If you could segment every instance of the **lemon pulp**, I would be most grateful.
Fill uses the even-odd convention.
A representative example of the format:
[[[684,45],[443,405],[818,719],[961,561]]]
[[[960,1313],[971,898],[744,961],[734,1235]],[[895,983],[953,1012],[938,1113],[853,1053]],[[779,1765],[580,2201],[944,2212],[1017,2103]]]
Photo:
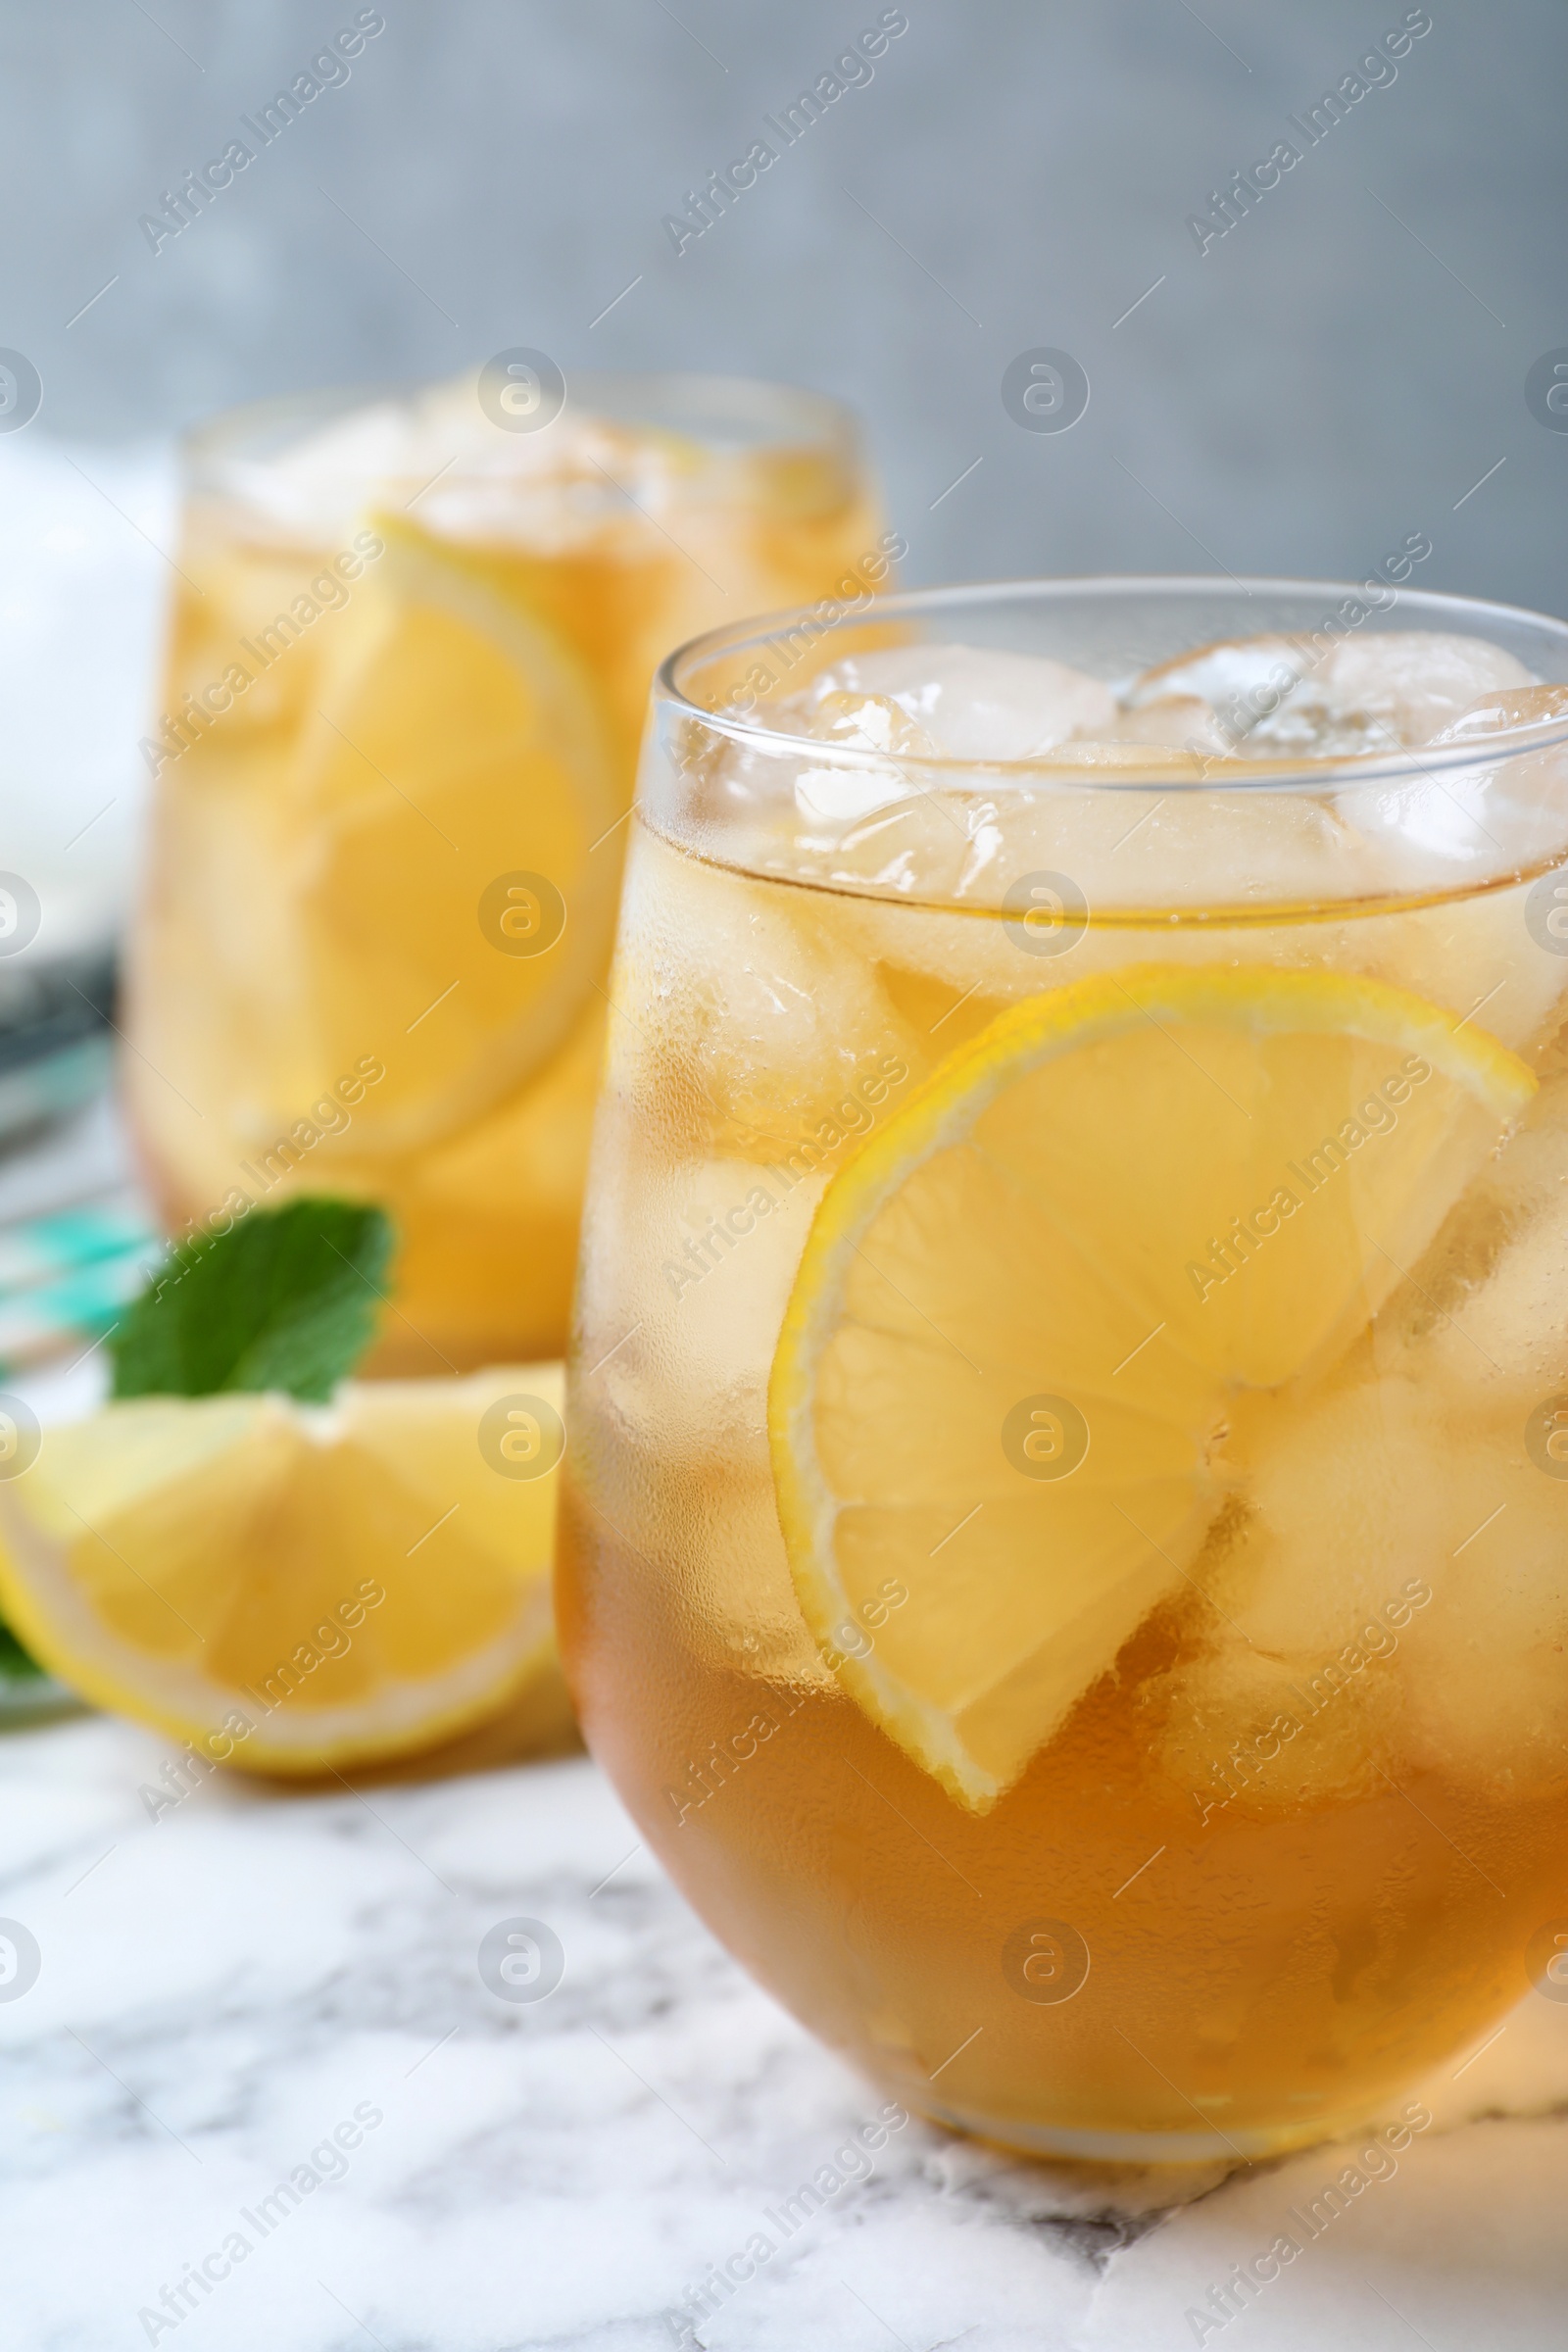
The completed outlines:
[[[436,1742],[514,1700],[554,1710],[559,1696],[550,1594],[563,1379],[559,1365],[499,1368],[462,1380],[346,1385],[328,1407],[302,1406],[282,1395],[147,1397],[113,1404],[83,1422],[46,1432],[35,1463],[0,1489],[0,1603],[29,1648],[50,1669],[99,1704],[151,1723],[214,1756],[259,1770],[308,1774]]]
[[[1528,1067],[1484,1033],[1399,987],[1333,973],[1146,965],[1099,976],[1015,1006],[944,1064],[835,1177],[819,1205],[787,1309],[769,1385],[769,1433],[780,1520],[800,1606],[846,1691],[967,1809],[986,1811],[1048,1740],[1151,1609],[1179,1586],[1227,1489],[1225,1446],[1233,1397],[1317,1378],[1362,1331],[1537,1085]],[[866,1645],[867,1605],[892,1583],[908,1593]]]

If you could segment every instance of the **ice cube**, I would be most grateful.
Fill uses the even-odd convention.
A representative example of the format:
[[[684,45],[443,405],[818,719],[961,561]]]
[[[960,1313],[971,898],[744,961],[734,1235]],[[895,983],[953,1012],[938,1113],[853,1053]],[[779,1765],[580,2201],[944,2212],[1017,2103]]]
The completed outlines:
[[[1140,681],[1119,712],[1091,679],[1099,710],[1078,732],[1051,745],[1038,775],[965,778],[926,750],[954,718],[956,683],[1005,671],[1034,681],[1053,666],[962,648],[897,647],[848,659],[794,701],[784,723],[858,755],[844,764],[760,744],[728,747],[712,770],[711,818],[752,867],[860,895],[836,915],[842,954],[879,962],[896,999],[944,1049],[963,1038],[981,1011],[1144,955],[1201,958],[1239,951],[1225,920],[1278,906],[1319,910],[1310,934],[1286,920],[1246,943],[1260,961],[1311,961],[1390,979],[1483,1024],[1515,1050],[1531,1050],[1552,1019],[1568,971],[1531,937],[1517,888],[1457,895],[1470,880],[1492,882],[1514,835],[1484,768],[1320,794],[1225,785],[1225,759],[1171,742],[1206,722],[1216,740],[1225,721],[1191,686],[1220,697],[1276,675],[1320,689],[1283,664],[1294,649],[1278,636],[1202,649]],[[1006,919],[1008,890],[1035,889],[1042,881],[1088,922],[1068,925],[1044,955],[1037,924],[1023,944]],[[1353,721],[1316,702],[1299,712],[1308,750],[1331,748],[1331,728],[1364,751],[1365,714]],[[1511,661],[1481,641],[1455,640],[1474,675]],[[1432,902],[1380,913],[1377,902],[1408,894]],[[909,920],[863,894],[920,904]],[[1409,672],[1404,633],[1381,639]],[[986,920],[947,913],[965,906]]]
[[[1081,670],[1049,659],[959,645],[918,644],[850,656],[821,673],[795,706],[808,725],[813,712],[828,703],[842,718],[846,699],[889,701],[922,728],[937,752],[949,758],[1005,761],[1038,758],[1073,735],[1102,735],[1114,724],[1116,706],[1110,687]]]
[[[1194,1646],[1176,1669],[1152,1679],[1140,1695],[1142,1711],[1151,1719],[1150,1746],[1164,1776],[1192,1797],[1195,1829],[1252,1815],[1378,1793],[1385,1786],[1379,1770],[1393,1767],[1403,1693],[1395,1676],[1368,1670],[1365,1648],[1359,1670],[1346,1664],[1344,1642],[1333,1656],[1284,1660],[1249,1647],[1216,1624],[1210,1645]],[[1201,1604],[1195,1604],[1190,1622],[1198,1621]]]
[[[863,695],[837,688],[816,692],[781,709],[780,722],[796,724],[804,735],[857,749],[880,751],[902,758],[930,758],[940,755],[940,746],[925,726],[888,694]]]
[[[1371,1348],[1363,1344],[1325,1387],[1306,1396],[1295,1392],[1247,1395],[1236,1398],[1226,1454],[1246,1502],[1245,1520],[1222,1555],[1192,1570],[1245,1645],[1297,1668],[1340,1653],[1368,1621],[1400,1599],[1406,1580],[1428,1574],[1465,1531],[1451,1532],[1441,1468],[1448,1447],[1436,1401],[1418,1382],[1395,1375],[1379,1378]]]
[[[434,535],[471,542],[514,542],[541,554],[564,552],[601,539],[646,541],[645,514],[667,514],[685,502],[697,526],[711,502],[691,495],[706,463],[702,445],[676,434],[568,408],[538,432],[502,430],[485,413],[470,373],[426,387],[409,398],[384,398],[335,416],[279,451],[223,458],[220,479],[242,494],[251,522],[314,544],[342,535],[369,509],[393,503],[399,510],[417,493],[416,521]],[[734,551],[733,523],[727,521],[726,558]]]
[[[1413,1769],[1516,1788],[1524,1776],[1559,1777],[1568,1714],[1568,1484],[1544,1473],[1529,1455],[1522,1413],[1434,1378],[1431,1366],[1378,1371],[1376,1343],[1368,1342],[1314,1397],[1286,1394],[1238,1400],[1228,1452],[1240,1494],[1190,1570],[1209,1608],[1209,1639],[1150,1699],[1163,1708],[1165,1768],[1197,1788],[1203,1757],[1241,1751],[1247,1803],[1380,1782]],[[1296,1723],[1262,1772],[1271,1708]]]
[[[1513,1136],[1455,1204],[1432,1245],[1387,1310],[1391,1343],[1397,1344],[1408,1378],[1441,1388],[1457,1421],[1467,1412],[1511,1408],[1520,1427],[1535,1403],[1568,1386],[1568,1074],[1544,1084]]]
[[[877,967],[882,987],[930,1054],[956,1050],[1007,1004],[1140,961],[1318,963],[1352,971],[1369,968],[1368,923],[1289,922],[1244,929],[1208,920],[1172,923],[1172,910],[1210,910],[1225,899],[1248,912],[1273,896],[1298,903],[1318,892],[1332,904],[1355,892],[1357,843],[1337,824],[1332,808],[1298,795],[1060,790],[976,799],[961,814],[968,831],[948,826],[961,809],[956,799],[941,815],[923,801],[885,814],[849,839],[848,849],[877,862],[892,889],[907,878],[912,903],[846,892],[831,903],[845,959]],[[1031,908],[1058,906],[1057,928],[1007,912],[1008,888],[1029,891]],[[850,863],[842,843],[832,868],[843,877]],[[1390,923],[1390,952],[1400,936]]]
[[[1118,745],[1144,744],[1211,757],[1224,757],[1231,748],[1212,707],[1195,694],[1167,694],[1119,712],[1113,726],[1104,733],[1101,740]]]
[[[1146,1693],[1154,1750],[1167,1776],[1192,1793],[1199,1818],[1366,1792],[1377,1784],[1377,1763],[1390,1755],[1401,1695],[1388,1666],[1399,1644],[1395,1618],[1412,1614],[1406,1581],[1423,1573],[1435,1545],[1421,1446],[1429,1428],[1409,1384],[1384,1391],[1371,1381],[1366,1351],[1323,1393],[1245,1396],[1234,1400],[1224,1467],[1233,1489],[1190,1569],[1191,1594],[1181,1657]]]
[[[1345,796],[1346,812],[1383,851],[1387,878],[1397,887],[1430,879],[1452,881],[1466,864],[1479,876],[1548,863],[1562,855],[1568,788],[1568,741],[1549,742],[1545,749],[1519,751],[1499,741],[1507,735],[1568,721],[1568,685],[1505,687],[1482,696],[1433,735],[1428,750],[1473,744],[1478,755],[1473,764],[1421,766],[1408,782],[1363,788]]]
[[[1501,743],[1505,731],[1568,718],[1568,688],[1522,687],[1480,699],[1410,760],[1411,776],[1342,790],[1339,808],[1367,841],[1378,882],[1394,892],[1414,892],[1435,883],[1449,890],[1468,882],[1494,882],[1509,872],[1532,875],[1563,855],[1563,811],[1568,806],[1568,740],[1550,744],[1543,751],[1502,750],[1486,756],[1487,743]],[[1507,923],[1525,962],[1531,962],[1531,939],[1541,948],[1513,893],[1508,892]],[[1421,757],[1458,743],[1473,747],[1477,757],[1457,767]]]
[[[1554,1182],[1560,1189],[1524,1230],[1503,1244],[1487,1278],[1469,1295],[1459,1300],[1434,1332],[1429,1354],[1435,1371],[1453,1380],[1455,1388],[1504,1386],[1517,1394],[1522,1408],[1537,1397],[1568,1387],[1568,1160]]]
[[[1290,640],[1278,635],[1261,635],[1253,638],[1216,641],[1172,658],[1143,672],[1122,695],[1127,710],[1137,711],[1174,700],[1192,700],[1203,704],[1219,720],[1221,736],[1227,746],[1239,746],[1293,693],[1302,674],[1303,660]]]
[[[1065,876],[1084,907],[1104,914],[1148,908],[1152,920],[1180,907],[1212,916],[1222,909],[1344,900],[1366,895],[1377,875],[1363,837],[1330,800],[1297,793],[1203,790],[1204,762],[1195,755],[1137,744],[1073,740],[1053,748],[1053,774],[1033,783],[965,789],[917,770],[890,783],[881,770],[800,770],[794,800],[805,826],[789,841],[776,834],[780,867],[825,882],[1005,911],[1008,889],[1039,873]]]
[[[714,1137],[723,1150],[764,1161],[863,1119],[864,1090],[893,1064],[908,1076],[913,1041],[867,963],[845,954],[833,898],[721,871],[643,834],[629,864],[613,993],[635,1018],[617,1024],[615,1085],[638,1098],[649,1119],[670,1141]]]
[[[1536,684],[1533,675],[1515,657],[1485,639],[1435,631],[1385,631],[1340,641],[1314,677],[1321,680],[1324,701],[1336,713],[1363,715],[1370,730],[1382,725],[1396,742],[1413,746],[1427,743],[1480,698]]]
[[[1422,745],[1480,697],[1534,684],[1533,676],[1512,655],[1483,639],[1433,631],[1382,631],[1336,639],[1324,653],[1315,638],[1268,635],[1208,645],[1145,671],[1123,698],[1133,710],[1171,697],[1197,697],[1211,707],[1228,747],[1248,759],[1343,757]]]
[[[1483,739],[1500,733],[1537,727],[1554,719],[1568,718],[1568,684],[1551,684],[1504,687],[1483,694],[1430,738],[1434,745]]]
[[[1568,1743],[1568,1484],[1545,1474],[1529,1455],[1520,1419],[1511,1413],[1485,1421],[1471,1408],[1438,1426],[1453,1540],[1429,1575],[1435,1599],[1412,1620],[1403,1666],[1407,1750],[1415,1767],[1517,1804],[1534,1783],[1558,1791]]]
[[[1152,761],[1150,749],[1130,744],[1072,744],[1059,747],[1053,759],[1078,763],[1098,780],[1127,777],[1113,789],[1079,790],[1062,783],[1026,794],[998,794],[975,814],[967,857],[955,885],[955,896],[996,906],[1022,878],[1043,871],[1064,876],[1074,885],[1092,920],[1148,909],[1152,926],[1166,928],[1172,909],[1216,914],[1227,907],[1251,912],[1264,905],[1342,900],[1365,888],[1365,848],[1330,801],[1293,793],[1200,790],[1201,763],[1184,753]],[[1132,953],[1123,935],[1121,956]]]

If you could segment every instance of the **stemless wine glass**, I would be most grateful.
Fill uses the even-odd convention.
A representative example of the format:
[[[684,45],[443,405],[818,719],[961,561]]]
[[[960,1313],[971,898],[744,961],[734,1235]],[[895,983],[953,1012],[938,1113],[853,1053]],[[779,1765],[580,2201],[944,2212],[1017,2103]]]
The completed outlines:
[[[830,625],[810,615],[713,633],[665,662],[657,682],[630,854],[580,1265],[559,1611],[586,1735],[675,1880],[737,1956],[809,2026],[927,2115],[1023,2148],[1106,2160],[1252,2156],[1349,2128],[1551,1976],[1568,1941],[1568,625],[1396,586],[1382,572],[1364,584],[1064,581],[902,595]]]
[[[130,955],[126,1083],[134,1126],[170,1227],[221,1231],[252,1204],[306,1188],[371,1197],[391,1208],[400,1234],[394,1297],[375,1368],[431,1371],[563,1351],[623,846],[642,719],[655,663],[695,629],[801,598],[859,599],[888,574],[890,553],[853,417],[829,398],[764,383],[688,376],[562,379],[534,353],[444,385],[321,393],[238,412],[194,434],[164,713],[142,748],[157,778],[150,871]]]

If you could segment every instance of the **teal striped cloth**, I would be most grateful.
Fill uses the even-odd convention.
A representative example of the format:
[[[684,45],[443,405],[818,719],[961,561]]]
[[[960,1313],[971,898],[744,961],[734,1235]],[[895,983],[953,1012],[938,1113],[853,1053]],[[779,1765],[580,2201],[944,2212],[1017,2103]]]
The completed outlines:
[[[0,1230],[0,1380],[101,1338],[114,1325],[122,1308],[138,1293],[165,1247],[129,1195],[18,1222]]]
[[[60,1358],[83,1352],[112,1329],[122,1307],[141,1290],[149,1270],[162,1257],[165,1248],[133,1194],[106,1195],[72,1207],[0,1225],[0,1384]],[[33,1665],[9,1630],[0,1623],[0,1732],[74,1710],[82,1702]]]

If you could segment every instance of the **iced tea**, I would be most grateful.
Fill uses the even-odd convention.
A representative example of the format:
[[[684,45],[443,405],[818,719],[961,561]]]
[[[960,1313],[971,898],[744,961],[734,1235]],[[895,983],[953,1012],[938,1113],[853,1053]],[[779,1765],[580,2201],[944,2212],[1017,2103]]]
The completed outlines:
[[[718,1935],[803,2019],[925,2113],[1024,2147],[1104,2159],[1255,2155],[1352,2126],[1523,1996],[1568,1889],[1568,628],[1392,586],[1371,590],[1072,583],[892,599],[878,625],[724,633],[667,664],[656,695],[611,994],[616,1007],[592,1162],[568,1418],[573,1444],[559,1609],[587,1735],[657,1849]]]
[[[304,1187],[376,1198],[394,1211],[402,1245],[378,1366],[420,1371],[559,1353],[564,1344],[628,807],[649,682],[658,660],[697,627],[812,597],[860,604],[886,576],[897,541],[883,532],[850,418],[831,401],[771,386],[697,378],[585,380],[552,416],[526,368],[485,406],[483,378],[395,396],[326,395],[224,419],[195,436],[163,714],[142,748],[157,780],[151,868],[131,956],[127,1083],[134,1123],[171,1228],[220,1230],[249,1203]]]

